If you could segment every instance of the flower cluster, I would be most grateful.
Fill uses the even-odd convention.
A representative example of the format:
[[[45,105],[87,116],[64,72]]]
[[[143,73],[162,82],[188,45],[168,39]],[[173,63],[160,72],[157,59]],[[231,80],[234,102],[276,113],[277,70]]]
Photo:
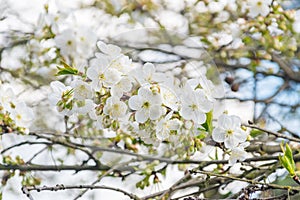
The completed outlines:
[[[28,129],[31,125],[35,117],[32,109],[26,105],[27,104],[23,101],[18,100],[17,97],[11,88],[6,88],[2,86],[4,85],[0,85],[0,132],[12,131],[16,129],[24,133],[28,133],[30,129]]]
[[[231,150],[231,155],[229,159],[229,164],[233,164],[239,161],[237,160],[242,161],[246,159],[247,154],[244,149],[244,148],[248,146],[249,144],[246,140],[248,135],[241,127],[241,120],[238,116],[232,115],[222,114],[219,118],[217,127],[213,130],[212,135],[213,140],[217,142],[222,143],[224,142],[225,147]]]
[[[49,95],[49,99],[52,105],[56,105],[59,111],[64,115],[70,116],[83,115],[88,116],[98,129],[110,129],[117,132],[127,133],[131,135],[134,134],[148,144],[158,145],[162,142],[178,143],[182,138],[191,137],[196,137],[205,130],[208,135],[208,130],[203,127],[204,124],[209,123],[207,115],[212,112],[214,103],[216,97],[221,96],[216,91],[215,85],[202,74],[197,77],[189,78],[168,73],[162,73],[157,70],[155,65],[151,63],[146,63],[143,65],[135,65],[129,57],[121,53],[121,49],[117,46],[99,41],[97,45],[100,51],[95,54],[95,58],[91,59],[89,65],[84,73],[79,72],[74,68],[67,65],[63,68],[59,68],[59,74],[71,74],[72,80],[66,85],[59,81],[53,81],[50,85],[53,91]]]

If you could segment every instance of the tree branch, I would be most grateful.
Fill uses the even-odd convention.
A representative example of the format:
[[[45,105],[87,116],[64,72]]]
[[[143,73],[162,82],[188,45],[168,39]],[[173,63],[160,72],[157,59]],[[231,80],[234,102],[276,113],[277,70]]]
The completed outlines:
[[[24,194],[28,195],[30,191],[38,191],[36,192],[45,191],[55,191],[64,190],[81,189],[91,189],[89,190],[97,189],[101,189],[110,190],[122,193],[127,196],[134,200],[140,200],[140,198],[134,194],[132,194],[121,189],[107,186],[101,186],[83,185],[75,185],[65,186],[62,184],[57,184],[57,185],[52,187],[48,186],[37,187],[35,186],[23,186],[22,189],[23,193],[24,191],[28,192],[27,191],[29,192]]]

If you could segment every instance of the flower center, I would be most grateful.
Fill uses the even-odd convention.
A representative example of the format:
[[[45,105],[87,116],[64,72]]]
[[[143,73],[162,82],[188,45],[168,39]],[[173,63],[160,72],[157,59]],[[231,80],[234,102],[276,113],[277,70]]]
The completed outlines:
[[[113,110],[118,112],[119,110],[119,104],[114,104],[113,106]]]
[[[193,104],[190,106],[193,111],[197,110],[197,105],[195,104]]]
[[[80,85],[78,88],[78,91],[79,95],[84,96],[86,92],[86,87],[84,85]]]
[[[16,114],[16,119],[19,120],[23,119],[22,118],[22,117],[19,113],[17,116]]]
[[[227,132],[227,135],[231,135],[235,132],[232,130],[227,130],[226,134]]]
[[[143,106],[141,107],[145,108],[149,108],[150,107],[150,103],[148,102],[144,102]]]
[[[72,45],[72,41],[70,40],[68,40],[67,43],[68,46],[71,46]]]
[[[105,78],[104,74],[100,74],[99,76],[99,80],[105,80]]]

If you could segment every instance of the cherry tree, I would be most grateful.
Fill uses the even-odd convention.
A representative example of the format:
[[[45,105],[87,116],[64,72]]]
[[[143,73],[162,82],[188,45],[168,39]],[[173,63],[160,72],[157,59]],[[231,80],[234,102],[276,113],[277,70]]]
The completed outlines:
[[[46,1],[24,1],[19,7],[12,1],[1,2],[0,32],[0,100],[1,164],[1,198],[45,199],[55,197],[73,199],[91,199],[101,197],[103,191],[110,191],[110,199],[226,199],[279,199],[298,198],[300,180],[298,176],[300,156],[299,115],[300,98],[299,91],[300,73],[299,69],[300,15],[296,8],[287,6],[288,1],[264,0],[185,0],[150,0],[118,1],[78,0],[70,2],[50,0]]]

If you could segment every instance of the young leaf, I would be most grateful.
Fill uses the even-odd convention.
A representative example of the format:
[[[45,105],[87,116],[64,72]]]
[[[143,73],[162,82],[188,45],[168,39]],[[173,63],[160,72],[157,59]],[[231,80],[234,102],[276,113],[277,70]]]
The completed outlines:
[[[295,168],[295,163],[293,159],[292,151],[288,144],[286,144],[286,148],[284,151],[283,146],[282,144],[281,146],[282,150],[284,154],[285,155],[279,155],[279,159],[283,167],[288,171],[291,176],[295,176],[296,175],[295,170],[296,166]]]
[[[213,126],[212,125],[213,115],[212,111],[211,111],[207,113],[206,116],[207,117],[206,121],[202,126],[204,127],[207,132],[212,133]]]
[[[293,157],[292,151],[288,144],[286,142],[286,148],[285,155],[288,159],[294,170],[295,170],[295,163]]]
[[[58,70],[59,70],[56,75],[56,76],[61,75],[74,75],[78,74],[78,70],[76,68],[72,67],[63,61],[61,61],[63,65],[63,67],[61,67],[57,66]]]

